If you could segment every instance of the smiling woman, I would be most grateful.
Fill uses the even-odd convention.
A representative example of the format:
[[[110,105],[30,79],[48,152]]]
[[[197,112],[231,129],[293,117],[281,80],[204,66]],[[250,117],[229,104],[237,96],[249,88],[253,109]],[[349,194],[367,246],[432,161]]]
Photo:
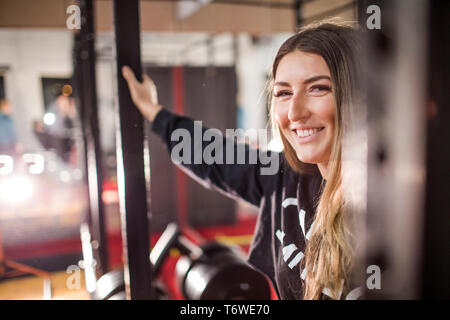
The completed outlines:
[[[274,81],[271,87],[273,94],[271,109],[271,118],[273,126],[279,130],[284,147],[286,158],[292,168],[299,172],[308,172],[317,168],[324,179],[322,183],[322,194],[317,205],[314,227],[306,249],[305,256],[302,262],[306,271],[305,282],[305,298],[314,299],[319,297],[325,287],[332,291],[332,296],[339,296],[348,284],[353,263],[352,253],[354,248],[350,234],[351,219],[343,206],[344,201],[341,188],[342,180],[341,160],[343,129],[347,116],[343,111],[344,107],[352,104],[362,92],[358,85],[360,77],[358,73],[358,53],[360,46],[359,32],[349,24],[333,19],[305,27],[302,31],[288,39],[280,48],[275,59],[272,70]]]

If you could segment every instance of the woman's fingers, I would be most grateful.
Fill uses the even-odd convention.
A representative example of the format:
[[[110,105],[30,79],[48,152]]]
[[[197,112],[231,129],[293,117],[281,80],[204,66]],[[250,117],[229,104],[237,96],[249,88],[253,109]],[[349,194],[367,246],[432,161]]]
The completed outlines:
[[[131,68],[127,66],[123,66],[122,69],[122,74],[125,79],[127,82],[133,102],[137,105],[139,105],[142,101],[143,95],[145,96],[143,87],[144,87],[142,83],[137,80]]]
[[[122,74],[127,82],[130,91],[131,97],[134,103],[138,108],[141,112],[148,120],[153,121],[156,114],[161,108],[158,104],[157,94],[156,87],[153,81],[145,74],[143,74],[143,81],[141,82],[137,80],[131,68],[127,66],[122,66]]]
[[[137,81],[133,72],[130,67],[126,66],[123,66],[122,69],[122,74],[125,79],[126,79],[129,84],[134,82]]]
[[[148,75],[144,74],[143,77],[143,83],[147,85],[150,91],[151,100],[153,104],[158,104],[158,102],[156,86],[153,81]]]
[[[139,82],[136,78],[131,68],[127,66],[123,66],[122,69],[122,74],[125,79],[130,83]],[[154,84],[154,82],[152,80],[148,75],[144,74],[143,75],[143,82],[150,82],[153,86]]]
[[[148,75],[144,74],[143,77],[143,81],[145,82],[147,81],[151,83],[152,84],[154,84],[152,80]]]

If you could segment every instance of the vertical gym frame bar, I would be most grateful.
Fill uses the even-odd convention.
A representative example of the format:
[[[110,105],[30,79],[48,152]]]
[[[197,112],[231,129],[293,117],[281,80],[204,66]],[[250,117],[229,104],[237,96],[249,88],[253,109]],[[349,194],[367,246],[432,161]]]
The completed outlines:
[[[369,15],[366,11],[369,5],[378,5],[381,15],[381,29],[366,29],[365,57],[366,71],[368,124],[367,217],[366,266],[377,265],[381,268],[381,288],[377,290],[366,288],[366,298],[399,299],[448,298],[450,294],[450,277],[448,272],[450,263],[449,228],[450,224],[448,188],[449,174],[449,114],[448,110],[449,92],[446,87],[449,77],[448,46],[449,34],[448,3],[440,1],[359,0],[359,21],[364,29]]]
[[[426,214],[425,221],[424,246],[422,269],[422,281],[420,285],[423,299],[450,299],[450,196],[450,147],[450,92],[447,87],[450,82],[450,1],[429,0],[429,22],[428,32],[429,36],[428,46],[429,50],[428,59],[428,90],[429,100],[427,106],[427,114],[428,112],[426,169],[427,173],[425,209]]]
[[[149,257],[150,248],[149,239],[149,224],[147,202],[147,197],[150,185],[150,172],[149,153],[147,139],[144,135],[144,119],[132,102],[126,81],[121,74],[121,70],[124,65],[128,65],[134,72],[137,78],[141,81],[140,27],[139,0],[114,0],[114,23],[117,66],[118,106],[116,113],[117,174],[119,195],[123,249],[124,267],[124,275],[127,299],[137,300],[152,299],[153,295],[151,283],[151,265]]]
[[[304,0],[295,0],[294,2],[293,11],[294,9],[295,23],[295,30],[293,31],[298,31],[300,28],[302,24],[302,1]]]
[[[102,275],[109,271],[109,262],[107,236],[105,228],[106,224],[105,219],[104,206],[101,198],[103,181],[103,174],[100,139],[98,111],[96,89],[95,53],[94,44],[95,39],[94,22],[94,15],[93,0],[80,0],[78,3],[80,7],[81,21],[81,30],[75,34],[74,49],[74,80],[77,103],[79,107],[80,120],[82,127],[88,188],[89,192],[89,197],[87,223],[90,229],[86,231],[91,239],[83,245],[91,249],[94,261],[85,261],[85,272],[90,273],[90,278],[97,277]],[[94,289],[93,284],[86,287]],[[96,269],[98,274],[94,274]]]

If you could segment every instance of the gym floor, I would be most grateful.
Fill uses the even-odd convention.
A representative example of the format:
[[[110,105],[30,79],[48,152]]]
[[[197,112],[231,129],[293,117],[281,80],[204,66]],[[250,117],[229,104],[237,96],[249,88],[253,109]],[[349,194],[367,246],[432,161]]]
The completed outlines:
[[[23,277],[4,280],[0,281],[0,300],[42,300],[44,291],[44,279],[34,276],[23,276]],[[84,276],[83,272],[80,272],[80,287],[75,289],[69,289],[66,282],[71,281],[70,276],[72,276],[64,271],[51,273],[52,294],[51,298],[55,300],[90,300],[90,296],[84,285]]]

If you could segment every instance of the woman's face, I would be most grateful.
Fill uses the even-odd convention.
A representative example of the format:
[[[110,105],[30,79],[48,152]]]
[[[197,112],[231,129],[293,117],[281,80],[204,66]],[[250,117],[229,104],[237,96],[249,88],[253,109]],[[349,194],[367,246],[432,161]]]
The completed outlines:
[[[326,168],[330,157],[334,135],[335,103],[332,86],[330,72],[324,59],[319,55],[296,50],[284,56],[281,60],[276,71],[273,93],[274,112],[275,120],[284,136],[294,149],[300,161],[319,165],[319,169]]]

